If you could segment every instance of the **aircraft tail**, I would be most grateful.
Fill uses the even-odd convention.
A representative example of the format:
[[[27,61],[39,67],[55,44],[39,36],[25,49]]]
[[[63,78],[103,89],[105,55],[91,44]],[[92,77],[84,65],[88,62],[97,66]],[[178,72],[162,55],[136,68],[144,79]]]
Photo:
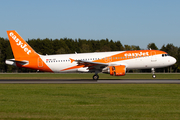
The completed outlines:
[[[13,52],[14,58],[19,60],[20,59],[27,57],[38,56],[38,55],[25,41],[15,30],[9,30],[11,31],[7,31],[8,36],[11,46]]]
[[[9,39],[10,43],[13,53],[15,59],[12,59],[6,60],[6,64],[11,65],[13,65],[19,67],[23,67],[33,69],[40,71],[54,72],[45,64],[45,63],[42,58],[43,58],[43,55],[40,55],[35,52],[19,34],[14,30],[9,30],[11,31],[7,31],[7,32]]]

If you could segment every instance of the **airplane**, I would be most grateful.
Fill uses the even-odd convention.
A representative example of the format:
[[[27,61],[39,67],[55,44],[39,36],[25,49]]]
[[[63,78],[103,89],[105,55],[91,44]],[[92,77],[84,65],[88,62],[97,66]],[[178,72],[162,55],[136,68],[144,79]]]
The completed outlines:
[[[98,80],[99,78],[98,72],[99,74],[100,72],[109,74],[113,76],[123,76],[125,75],[127,70],[134,69],[151,69],[153,75],[151,77],[156,78],[155,72],[155,68],[160,68],[170,66],[176,63],[176,59],[173,57],[168,55],[166,52],[158,50],[143,50],[121,51],[105,52],[83,53],[68,54],[50,55],[41,55],[35,52],[21,36],[14,30],[8,30],[7,33],[13,53],[14,57],[14,59],[9,59],[4,62],[9,65],[14,65],[14,66],[32,69],[39,71],[51,72],[55,73],[76,72],[89,72],[94,73],[93,78],[94,80]]]

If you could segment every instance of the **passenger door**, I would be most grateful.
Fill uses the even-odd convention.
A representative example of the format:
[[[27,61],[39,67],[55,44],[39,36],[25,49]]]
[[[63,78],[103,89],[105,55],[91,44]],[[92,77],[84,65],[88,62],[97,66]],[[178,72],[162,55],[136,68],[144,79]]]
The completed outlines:
[[[157,60],[156,56],[156,52],[152,51],[154,52],[151,52],[151,62],[156,62]]]
[[[38,67],[43,67],[43,62],[41,58],[39,56],[38,58]]]

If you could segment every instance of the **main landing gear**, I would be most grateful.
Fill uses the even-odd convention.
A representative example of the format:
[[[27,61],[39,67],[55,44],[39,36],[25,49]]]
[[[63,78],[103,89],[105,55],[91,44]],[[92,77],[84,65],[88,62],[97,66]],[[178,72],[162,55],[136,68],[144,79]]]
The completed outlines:
[[[99,79],[99,75],[97,74],[96,73],[93,77],[93,80],[98,80]]]
[[[151,68],[152,73],[153,73],[152,77],[155,78],[156,78],[155,71],[155,69],[153,68]]]

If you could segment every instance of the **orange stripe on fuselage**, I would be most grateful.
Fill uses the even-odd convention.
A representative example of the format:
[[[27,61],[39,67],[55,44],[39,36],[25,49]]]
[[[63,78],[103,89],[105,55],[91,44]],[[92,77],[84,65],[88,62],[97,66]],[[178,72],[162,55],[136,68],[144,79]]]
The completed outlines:
[[[80,65],[78,65],[76,66],[70,67],[62,70],[60,71],[64,71],[74,69],[80,68],[85,66],[83,65],[78,66]]]

